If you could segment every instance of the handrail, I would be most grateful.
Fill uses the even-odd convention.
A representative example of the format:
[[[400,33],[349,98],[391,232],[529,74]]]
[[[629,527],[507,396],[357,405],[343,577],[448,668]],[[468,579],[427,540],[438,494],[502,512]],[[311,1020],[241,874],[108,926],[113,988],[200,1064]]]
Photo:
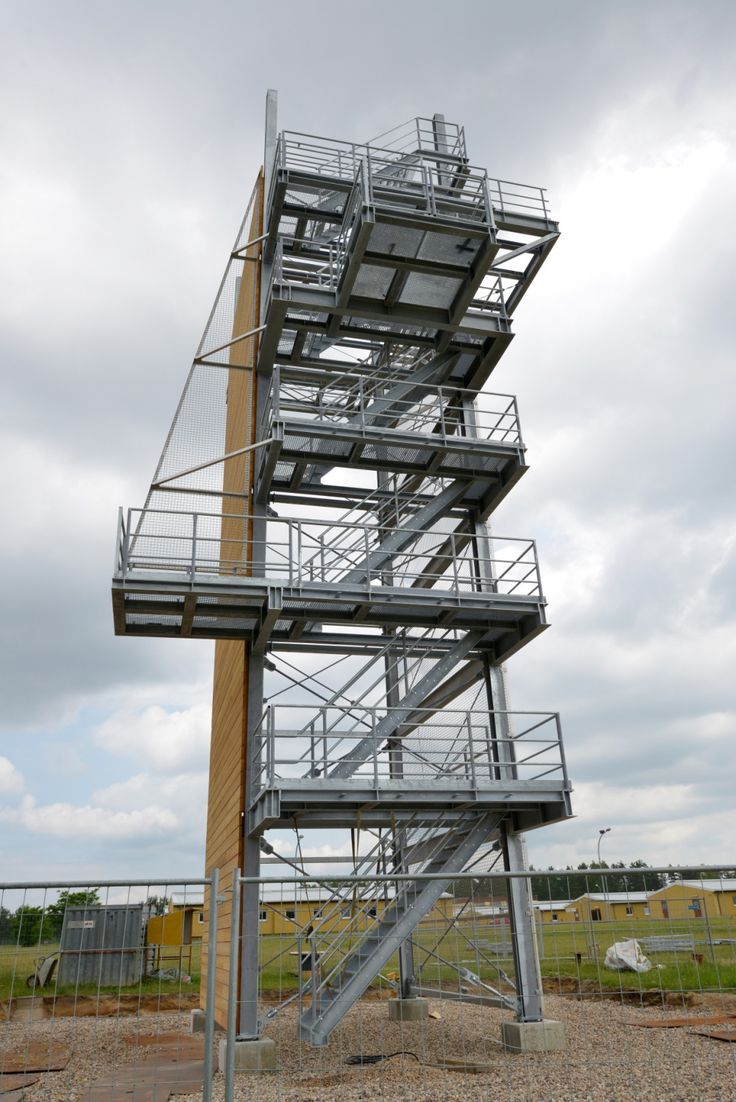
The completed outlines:
[[[368,143],[362,144],[325,138],[293,131],[285,131],[280,134],[277,163],[284,168],[299,168],[325,179],[326,185],[330,178],[346,181],[355,180],[360,165],[367,162],[372,168],[371,185],[380,179],[380,167],[424,167],[448,194],[441,202],[462,211],[480,203],[485,208],[488,195],[492,207],[502,212],[536,216],[549,221],[549,203],[546,189],[540,186],[491,177],[483,167],[470,165],[463,155],[423,145],[411,151]],[[462,164],[463,191],[445,186],[437,179],[447,175],[447,167],[457,157]],[[429,196],[426,179],[422,189]]]
[[[231,578],[246,574],[245,564],[264,555],[266,578],[275,583],[296,586],[307,584],[332,585],[352,575],[368,594],[377,588],[439,587],[442,591],[471,598],[485,595],[541,597],[541,585],[535,541],[521,538],[493,536],[492,547],[477,547],[461,533],[401,526],[402,543],[397,550],[383,552],[382,545],[394,529],[383,523],[368,525],[355,521],[336,521],[317,518],[267,518],[265,538],[255,538],[250,529],[251,514],[233,515],[244,535],[223,534],[221,522],[230,518],[227,514],[146,509],[131,511],[138,514],[135,540],[127,546],[121,536],[117,574],[123,576],[135,570],[156,570],[185,572],[191,582],[201,573]],[[158,522],[159,517],[186,517],[185,531],[177,531],[171,522],[160,532]],[[305,540],[318,547],[313,557],[303,558]],[[386,571],[392,575],[387,586]]]
[[[351,377],[354,381],[350,391],[326,383],[319,385],[306,379],[285,379],[283,370],[277,365],[273,370],[268,402],[262,415],[260,437],[267,438],[275,421],[325,422],[362,432],[379,429],[382,434],[393,431],[431,437],[434,444],[452,437],[470,436],[479,444],[491,442],[522,446],[517,403],[513,396],[483,392],[484,408],[475,409],[472,425],[463,423],[462,403],[468,393],[460,387],[414,383],[404,378],[393,377],[373,379],[355,373]],[[391,396],[391,389],[412,388],[409,398]]]
[[[290,783],[318,778],[322,787],[332,765],[352,760],[348,744],[361,742],[374,731],[389,712],[406,712],[406,723],[399,723],[397,736],[402,744],[402,774],[396,775],[391,755],[391,740],[376,739],[369,757],[355,758],[357,769],[351,784],[371,783],[373,787],[414,787],[418,781],[445,782],[449,789],[464,783],[472,788],[505,786],[514,781],[537,781],[544,777],[554,777],[569,786],[563,750],[559,713],[466,709],[394,708],[389,705],[350,707],[338,705],[306,706],[269,703],[258,730],[254,791],[274,786],[277,782]],[[305,711],[312,717],[304,721]]]

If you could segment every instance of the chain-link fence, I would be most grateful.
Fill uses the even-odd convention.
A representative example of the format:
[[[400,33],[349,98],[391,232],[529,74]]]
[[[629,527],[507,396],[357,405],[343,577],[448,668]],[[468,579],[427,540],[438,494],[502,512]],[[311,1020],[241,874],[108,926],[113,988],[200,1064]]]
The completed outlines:
[[[188,880],[0,884],[0,1099],[83,1099],[96,1102],[124,1098],[163,1100],[175,1093],[194,1092],[206,1102],[211,1098],[214,1030],[206,973],[207,961],[216,950],[217,873],[212,878]],[[211,989],[215,971],[208,976]]]
[[[510,876],[502,872],[464,873],[448,881],[440,874],[366,876],[240,880],[245,892],[257,888],[260,900],[258,930],[246,929],[232,959],[257,939],[260,964],[259,1005],[262,1036],[274,1042],[275,1068],[270,1075],[242,1076],[232,1070],[220,1087],[224,1100],[297,1098],[472,1099],[624,1100],[666,1097],[674,1101],[736,1097],[736,872],[732,869],[639,869],[531,872],[535,937],[539,960],[538,983],[544,997],[545,1025],[517,1042],[504,1026],[519,1015],[517,936],[509,912]],[[411,938],[400,941],[404,915],[413,909]],[[433,881],[443,890],[424,893]],[[236,987],[230,1014],[238,1011]]]
[[[702,868],[530,871],[545,1023],[532,1044],[511,1042],[504,1026],[518,1018],[517,939],[509,911],[510,874],[488,871],[460,874],[449,881],[440,874],[300,875],[242,878],[218,887],[218,879],[59,884],[0,885],[0,1099],[50,1100],[193,1099],[239,1100],[324,1099],[548,1099],[557,1102],[667,1098],[673,1102],[736,1098],[736,869]],[[256,999],[261,1042],[269,1047],[268,1074],[240,1074],[241,1050],[254,1042],[237,1035],[245,1001]],[[239,960],[258,950],[258,991],[240,991]],[[256,892],[259,900],[257,928],[236,921],[241,902]],[[217,906],[235,904],[232,939],[217,934]],[[227,1019],[216,1026],[212,1012],[216,983],[229,990]],[[217,952],[217,970],[205,967]],[[226,1057],[217,1071],[217,1047]]]

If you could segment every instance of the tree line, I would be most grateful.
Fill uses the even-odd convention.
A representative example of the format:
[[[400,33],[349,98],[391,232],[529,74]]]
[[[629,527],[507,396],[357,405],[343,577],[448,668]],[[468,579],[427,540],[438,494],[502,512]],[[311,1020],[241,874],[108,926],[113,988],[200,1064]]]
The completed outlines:
[[[564,870],[556,870],[550,865],[546,871],[530,866],[530,875],[533,897],[540,902],[555,900],[571,900],[588,893],[654,891],[673,881],[728,878],[736,877],[736,870],[707,871],[697,868],[674,868],[666,873],[653,872],[645,861],[638,859],[630,862],[583,862],[575,868],[569,864]],[[472,881],[472,895],[478,900],[504,900],[507,894],[506,881],[480,876]],[[456,897],[464,898],[471,894],[470,881],[466,879],[453,882],[451,890]]]
[[[100,905],[99,891],[95,890],[62,891],[56,901],[45,906],[22,904],[13,912],[4,907],[0,907],[0,941],[27,947],[48,942],[57,942],[60,938],[66,907],[80,907]]]
[[[56,942],[60,940],[66,907],[90,907],[99,906],[101,902],[98,889],[73,891],[67,890],[60,892],[58,899],[44,907],[22,903],[14,912],[0,905],[0,943],[28,947]],[[165,897],[152,895],[145,901],[150,914],[164,914],[168,908],[168,901]]]

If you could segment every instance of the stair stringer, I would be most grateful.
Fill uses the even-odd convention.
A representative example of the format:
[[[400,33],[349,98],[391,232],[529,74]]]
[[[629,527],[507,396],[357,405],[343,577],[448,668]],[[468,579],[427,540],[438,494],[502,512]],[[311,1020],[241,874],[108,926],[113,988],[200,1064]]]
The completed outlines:
[[[313,992],[312,1005],[299,1019],[297,1030],[299,1039],[309,1040],[313,1046],[327,1045],[330,1035],[348,1011],[364,993],[371,982],[447,889],[453,877],[461,872],[480,846],[496,832],[505,816],[498,814],[479,815],[477,822],[453,849],[452,837],[461,831],[447,832],[443,849],[423,871],[448,873],[446,878],[408,883],[381,917],[345,958],[338,977],[339,986],[336,991],[326,987]],[[447,860],[441,860],[449,848]],[[418,892],[417,885],[423,883]]]

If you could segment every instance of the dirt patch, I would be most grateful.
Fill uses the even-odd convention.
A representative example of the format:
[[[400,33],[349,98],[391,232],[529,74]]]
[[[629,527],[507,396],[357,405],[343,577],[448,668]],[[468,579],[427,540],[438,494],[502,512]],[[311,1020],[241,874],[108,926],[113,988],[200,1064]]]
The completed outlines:
[[[690,1027],[696,1025],[709,1025],[725,1023],[733,1019],[735,1015],[729,1014],[719,1014],[721,1015],[697,1016],[684,1017],[678,1018],[674,1017],[659,1019],[652,1019],[644,1021],[630,1021],[625,1024],[643,1028],[675,1028]]]
[[[162,1012],[185,1011],[199,1007],[199,999],[198,995],[161,995],[144,996],[128,995],[100,996],[55,996],[44,997],[44,1003],[47,1008],[49,1017],[93,1017],[137,1015],[154,1015]]]
[[[599,999],[640,1006],[671,1006],[680,1008],[700,1005],[700,994],[695,992],[684,992],[664,991],[660,989],[622,989],[601,987],[595,980],[577,979],[573,977],[545,978],[543,986],[545,993],[576,998],[580,1000]]]
[[[0,1097],[7,1095],[10,1092],[15,1092],[32,1085],[38,1081],[39,1075],[11,1074],[0,1074]]]
[[[712,1039],[727,1042],[736,1043],[736,1030],[692,1030],[695,1034]]]
[[[4,1074],[15,1073],[43,1072],[63,1070],[67,1065],[71,1056],[71,1049],[65,1045],[46,1039],[25,1040],[18,1044],[15,1050],[0,1054],[0,1073]]]

